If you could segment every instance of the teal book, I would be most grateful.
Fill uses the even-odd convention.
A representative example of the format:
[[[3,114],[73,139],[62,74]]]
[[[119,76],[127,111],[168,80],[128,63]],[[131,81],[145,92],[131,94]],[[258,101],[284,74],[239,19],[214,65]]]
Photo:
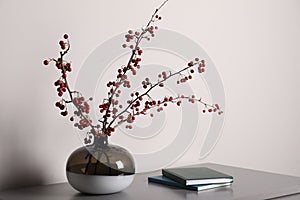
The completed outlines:
[[[233,177],[229,175],[223,173],[206,167],[191,167],[189,168],[176,168],[162,169],[162,175],[166,177],[186,186],[194,185],[209,184],[213,184],[232,183],[233,181]]]
[[[201,191],[218,188],[223,187],[225,187],[231,185],[231,183],[217,184],[210,184],[198,185],[186,186],[179,183],[175,181],[164,176],[160,175],[161,176],[154,176],[148,177],[148,181],[151,182],[166,185],[180,188],[190,190],[197,191]]]

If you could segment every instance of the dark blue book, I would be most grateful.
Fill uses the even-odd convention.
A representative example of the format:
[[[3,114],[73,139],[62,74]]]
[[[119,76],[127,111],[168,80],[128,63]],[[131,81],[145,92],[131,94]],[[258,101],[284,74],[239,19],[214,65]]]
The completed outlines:
[[[162,169],[162,174],[166,177],[175,181],[183,185],[189,186],[192,185],[213,184],[222,184],[229,183],[233,182],[233,177],[229,175],[223,173],[206,167],[181,167],[179,168],[174,168]]]
[[[212,189],[216,188],[223,187],[231,185],[231,183],[215,184],[206,184],[198,185],[186,186],[179,183],[175,181],[164,176],[160,175],[161,176],[156,176],[148,177],[148,181],[150,182],[157,183],[170,186],[176,187],[180,188],[185,189],[196,191],[200,191]]]

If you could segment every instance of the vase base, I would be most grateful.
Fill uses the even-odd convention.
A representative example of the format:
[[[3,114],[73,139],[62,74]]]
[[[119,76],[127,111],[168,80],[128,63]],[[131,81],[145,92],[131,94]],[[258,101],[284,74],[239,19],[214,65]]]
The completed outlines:
[[[91,175],[79,174],[67,171],[66,173],[68,181],[72,187],[80,192],[90,194],[107,194],[116,193],[121,191],[128,187],[132,182],[134,179],[134,174],[130,175],[118,176],[113,176],[95,175]]]

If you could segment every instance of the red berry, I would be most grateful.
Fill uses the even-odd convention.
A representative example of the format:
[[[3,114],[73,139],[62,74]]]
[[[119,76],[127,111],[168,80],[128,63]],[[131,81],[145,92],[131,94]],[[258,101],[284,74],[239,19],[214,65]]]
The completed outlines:
[[[63,38],[64,36],[64,39],[68,39],[69,35],[68,37],[68,34],[64,34]]]
[[[70,121],[74,121],[74,117],[72,116],[70,119]]]
[[[56,102],[55,106],[58,107],[62,106],[61,105],[61,103],[60,102]]]
[[[59,108],[62,110],[66,109],[65,108],[65,106],[61,104],[60,104]]]
[[[55,81],[54,85],[57,86],[59,85],[59,80]]]
[[[60,41],[59,43],[62,49],[65,49],[66,45],[65,47],[65,42],[64,41]]]
[[[68,115],[68,111],[65,111],[61,112],[61,115],[65,116]]]
[[[194,63],[192,61],[188,63],[189,68],[190,67],[193,66]]]
[[[56,65],[58,69],[62,69],[62,65],[63,64],[60,63],[56,64]]]
[[[72,70],[72,68],[70,67],[66,67],[66,71],[71,72]]]
[[[44,60],[43,64],[46,65],[50,64],[49,63],[49,61],[48,60]]]

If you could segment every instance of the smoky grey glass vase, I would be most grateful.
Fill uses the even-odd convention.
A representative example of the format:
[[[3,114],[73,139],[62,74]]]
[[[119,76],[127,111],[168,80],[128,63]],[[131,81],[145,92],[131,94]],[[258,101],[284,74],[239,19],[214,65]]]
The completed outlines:
[[[77,190],[83,193],[94,194],[104,194],[115,193],[121,191],[129,186],[132,182],[134,178],[135,172],[135,167],[134,160],[132,156],[129,151],[122,147],[116,145],[108,144],[104,144],[96,146],[81,147],[75,150],[69,157],[67,162],[66,169],[67,178],[71,186]]]

